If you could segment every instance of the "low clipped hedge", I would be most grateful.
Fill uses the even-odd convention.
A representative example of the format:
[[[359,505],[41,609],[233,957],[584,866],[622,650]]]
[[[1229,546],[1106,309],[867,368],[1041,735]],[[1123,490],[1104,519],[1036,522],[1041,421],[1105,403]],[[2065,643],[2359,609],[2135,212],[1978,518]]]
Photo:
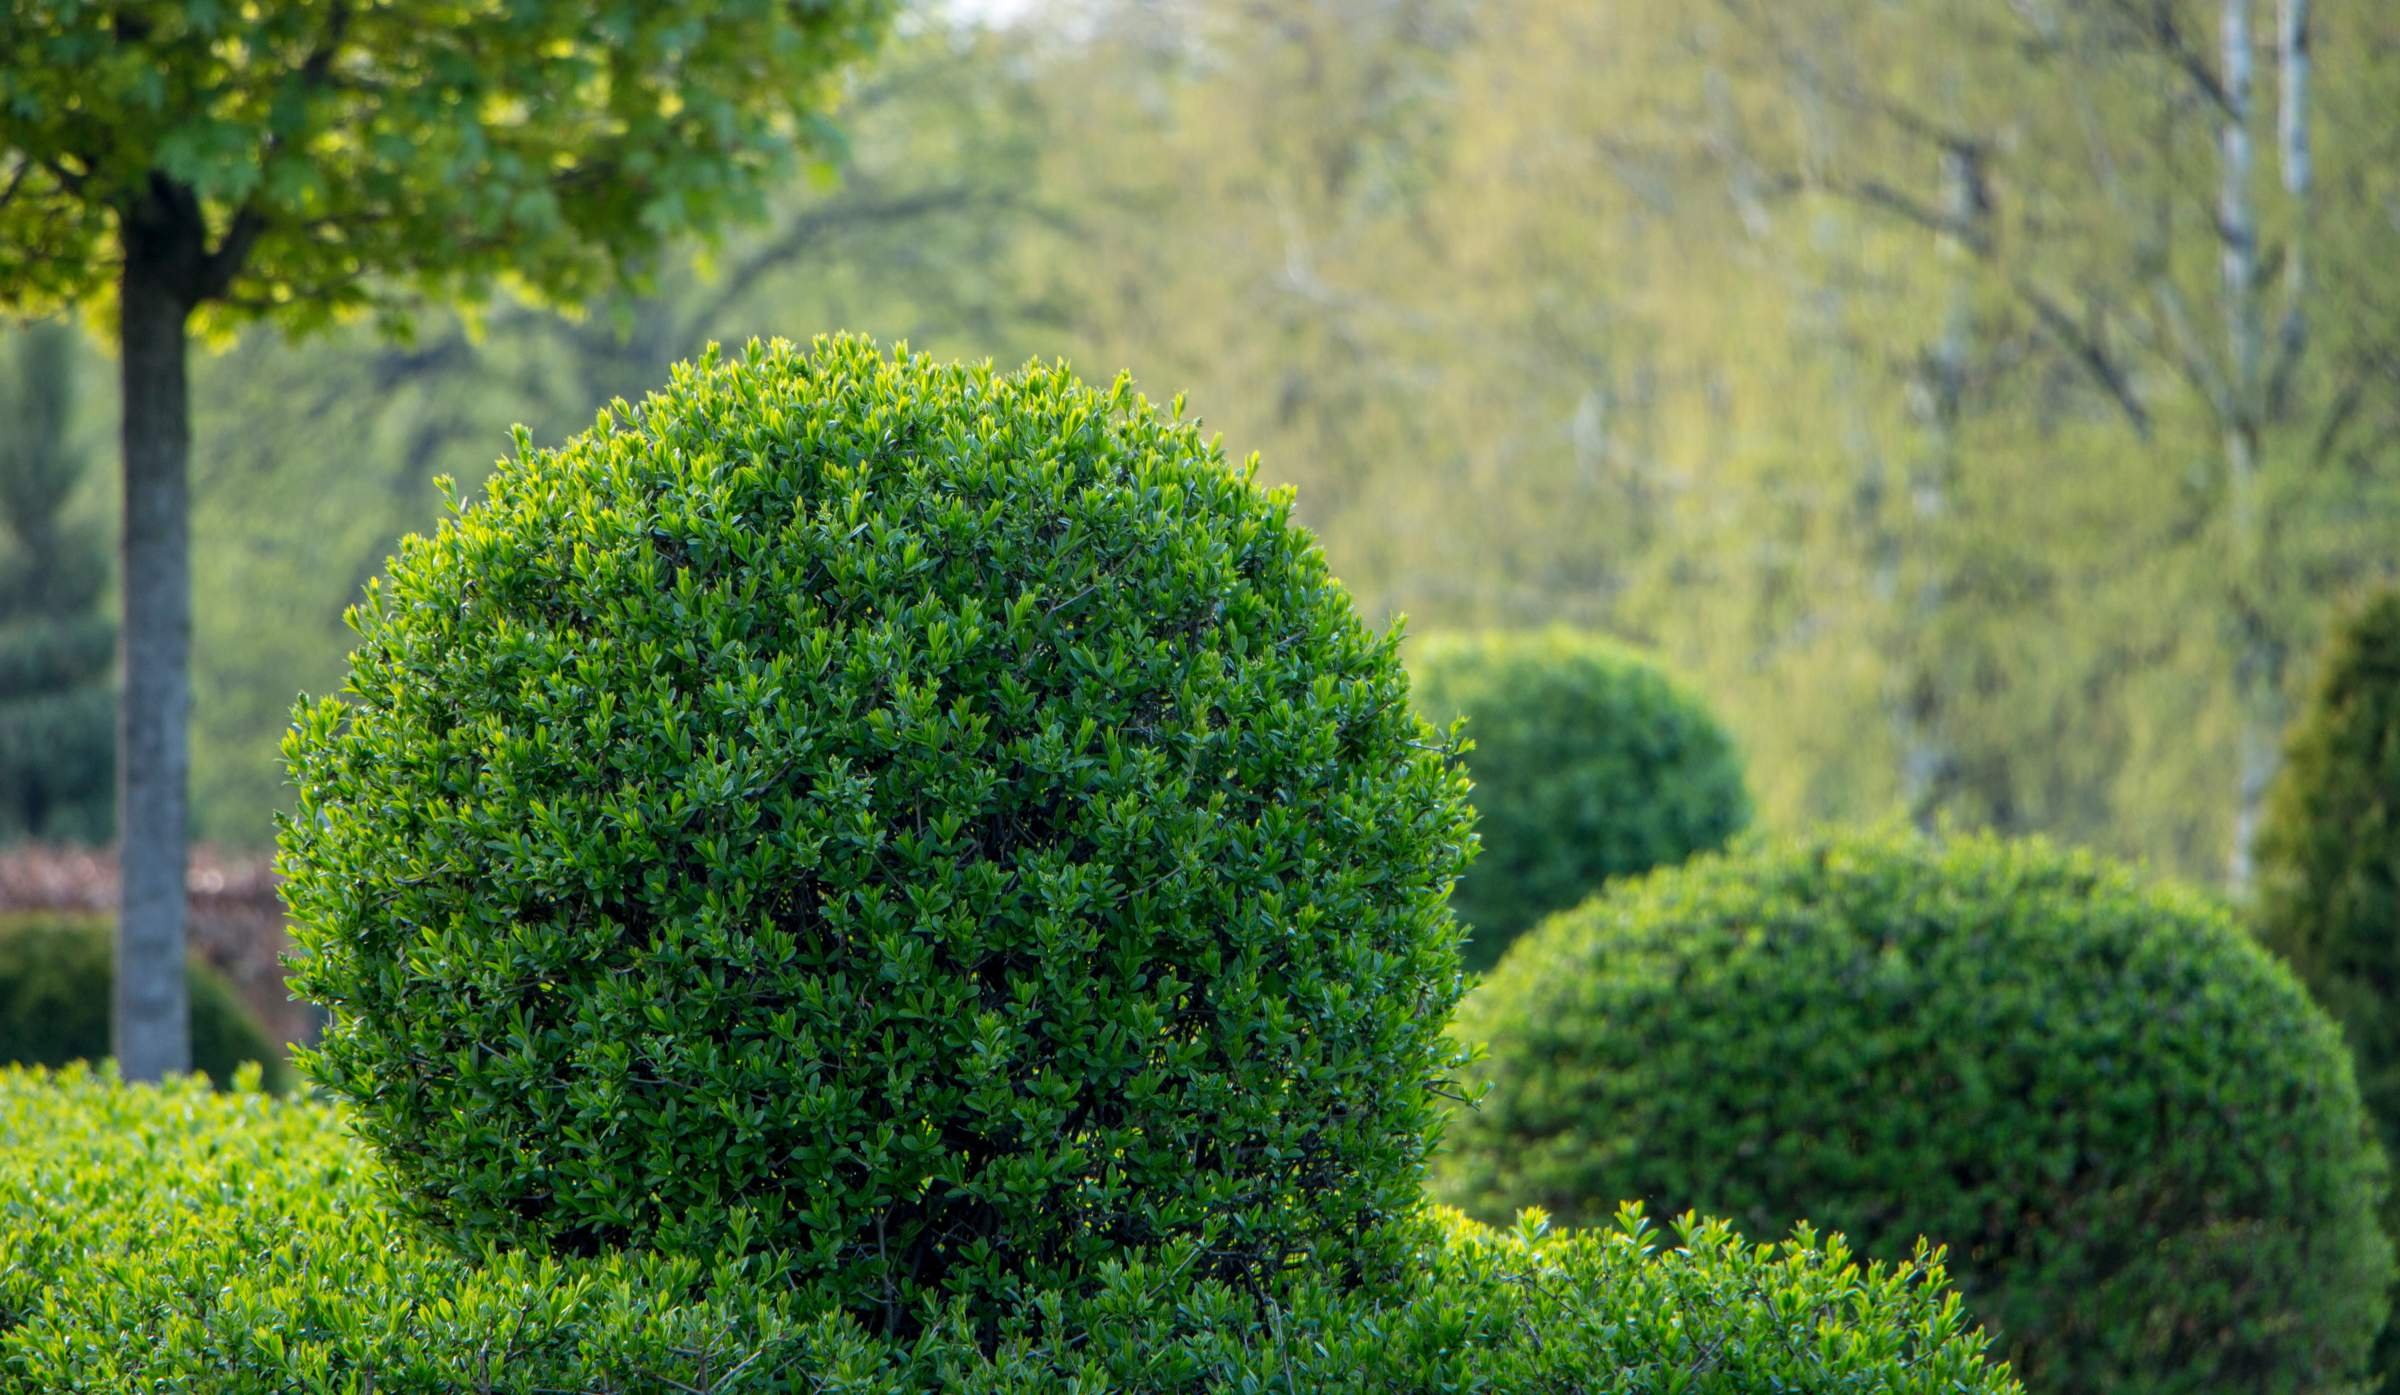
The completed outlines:
[[[1412,645],[1410,664],[1417,708],[1439,727],[1464,716],[1482,853],[1458,884],[1452,903],[1469,932],[1463,956],[1471,969],[1489,969],[1509,944],[1544,916],[1583,900],[1609,881],[1720,848],[1749,824],[1752,808],[1738,749],[1701,700],[1647,659],[1605,637],[1558,627],[1540,632],[1438,633]]]
[[[112,925],[105,918],[51,914],[0,916],[0,1063],[57,1066],[80,1060],[98,1060],[110,1055],[113,955]],[[267,1087],[280,1091],[289,1085],[289,1069],[283,1055],[221,976],[197,961],[186,969],[193,1066],[222,1086],[246,1063],[258,1063]]]
[[[906,1341],[869,1333],[854,1317],[801,1303],[763,1258],[560,1257],[508,1250],[467,1259],[409,1228],[384,1199],[389,1180],[333,1107],[248,1093],[212,1094],[189,1083],[135,1088],[78,1068],[0,1074],[0,1389],[97,1395],[169,1389],[194,1395],[263,1395],[291,1391],[709,1391],[717,1395],[899,1395],[935,1389],[967,1395],[1298,1391],[1316,1395],[1606,1390],[1624,1395],[1749,1395],[1761,1391],[1854,1391],[1898,1395],[2021,1395],[2021,1387],[1982,1356],[1983,1344],[1930,1255],[1883,1267],[1855,1265],[1839,1242],[1804,1233],[1778,1246],[1744,1245],[1721,1224],[1689,1222],[1664,1230],[1630,1213],[1593,1232],[1491,1231],[1448,1213],[1413,1222],[1420,1274],[1405,1290],[1372,1298],[1305,1283],[1274,1302],[1195,1275],[1194,1255],[1172,1248],[1144,1263],[1108,1265],[1091,1293],[1039,1295],[1012,1312],[995,1337],[973,1333],[962,1308]]]
[[[1487,1218],[1533,1203],[1573,1220],[1601,1220],[1624,1199],[1724,1215],[1757,1234],[1806,1218],[1850,1235],[1866,1255],[1907,1254],[1921,1235],[1948,1246],[1962,1295],[2029,1388],[2061,1394],[2337,1390],[2361,1378],[2384,1312],[2393,1252],[2376,1224],[2386,1179],[2338,1032],[2292,978],[2210,901],[2088,857],[1980,836],[1941,844],[1904,834],[1837,833],[1714,856],[1619,887],[1525,936],[1461,1012],[1457,1032],[1489,1047],[1478,1073],[1490,1095],[1452,1126],[1436,1193]]]

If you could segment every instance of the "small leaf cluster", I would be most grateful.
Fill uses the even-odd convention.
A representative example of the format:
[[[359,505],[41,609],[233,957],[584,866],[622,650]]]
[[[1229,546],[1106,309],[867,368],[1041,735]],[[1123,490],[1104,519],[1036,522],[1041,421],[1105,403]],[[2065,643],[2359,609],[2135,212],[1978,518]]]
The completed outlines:
[[[2338,629],[2324,658],[2313,699],[2289,733],[2283,762],[2260,833],[2258,927],[2264,943],[2286,963],[2338,1024],[2354,1054],[2361,1093],[2387,1154],[2400,1147],[2400,1007],[2393,1002],[2392,986],[2400,981],[2400,590],[2369,597]],[[2386,1332],[2379,1364],[2389,1389],[2400,1383],[2400,1333]],[[2400,1208],[2386,1203],[2386,1232],[2400,1237]]]
[[[1605,637],[1561,628],[1535,632],[1454,633],[1432,636],[1412,646],[1411,667],[1419,710],[1439,725],[1465,716],[1482,853],[1457,889],[1453,905],[1468,928],[1467,963],[1487,970],[1514,939],[1547,915],[1585,899],[1611,878],[1635,874],[1722,847],[1749,824],[1751,809],[1739,751],[1703,703],[1654,664]]]
[[[907,1340],[871,1333],[854,1316],[811,1308],[763,1258],[701,1260],[648,1253],[571,1257],[498,1249],[467,1257],[431,1241],[386,1204],[382,1167],[332,1107],[246,1092],[212,1093],[190,1081],[130,1088],[79,1067],[58,1074],[0,1068],[0,1136],[44,1143],[0,1151],[0,1388],[96,1395],[172,1390],[198,1395],[312,1395],[468,1391],[497,1395],[708,1390],[713,1395],[1051,1395],[1064,1391],[1191,1395],[1302,1391],[1317,1395],[1512,1395],[1599,1389],[1626,1395],[1748,1395],[1765,1390],[1927,1395],[2022,1395],[1949,1292],[1938,1256],[1921,1252],[1888,1267],[1855,1263],[1841,1242],[1804,1231],[1778,1246],[1748,1246],[1721,1224],[1686,1220],[1664,1230],[1630,1210],[1594,1232],[1549,1235],[1532,1219],[1492,1232],[1450,1212],[1410,1218],[1410,1281],[1376,1293],[1310,1280],[1275,1298],[1196,1276],[1198,1248],[1176,1245],[1152,1260],[1105,1265],[1081,1292],[1037,1292],[986,1342],[958,1304]]]
[[[283,825],[280,863],[300,947],[294,986],[333,1016],[307,1071],[354,1110],[410,1208],[464,1245],[782,1254],[792,1283],[886,1331],[909,1331],[954,1297],[988,1314],[1122,1258],[1189,1241],[1198,1277],[1262,1285],[1299,1266],[1360,1280],[1392,1272],[1389,1224],[1415,1208],[1450,1053],[1441,1031],[1463,985],[1447,894],[1472,840],[1462,774],[1410,705],[1396,637],[1368,632],[1291,507],[1173,410],[1040,364],[1007,375],[835,338],[705,358],[557,450],[528,444],[430,537],[412,537],[358,608],[348,698],[303,704],[287,746],[299,807]]]
[[[2215,903],[2085,856],[1982,836],[1941,843],[1903,834],[1838,832],[1711,856],[1618,887],[1527,935],[1460,1013],[1459,1035],[1486,1045],[1483,1106],[1452,1124],[1436,1192],[1481,1215],[1535,1203],[1576,1221],[1602,1219],[1623,1199],[1726,1216],[1750,1233],[1772,1233],[1801,1217],[1846,1234],[1869,1256],[1905,1255],[1921,1236],[1948,1247],[1966,1304],[2029,1387],[2075,1395],[2131,1390],[2300,1392],[2341,1389],[2361,1379],[2385,1310],[2393,1254],[2377,1223],[2386,1179],[2336,1027]]]
[[[114,953],[112,925],[105,918],[29,912],[0,918],[0,1064],[59,1066],[76,1061],[98,1061],[110,1055],[110,1011]],[[270,1089],[286,1088],[290,1071],[282,1051],[268,1036],[221,975],[197,960],[186,967],[194,1068],[221,1086],[229,1084],[244,1065],[256,1064]]]

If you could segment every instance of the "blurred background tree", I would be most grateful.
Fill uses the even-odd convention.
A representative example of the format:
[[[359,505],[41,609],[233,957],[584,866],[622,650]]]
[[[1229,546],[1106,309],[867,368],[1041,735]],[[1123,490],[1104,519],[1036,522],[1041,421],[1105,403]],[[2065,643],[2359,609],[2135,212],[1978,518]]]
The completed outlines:
[[[2400,128],[2400,12],[2370,0],[2255,0],[2229,48],[2226,0],[1606,0],[1072,1],[917,8],[849,101],[839,180],[787,183],[763,223],[660,275],[619,313],[579,319],[503,304],[472,320],[433,311],[404,346],[344,327],[296,352],[260,334],[197,366],[194,823],[210,839],[257,847],[284,797],[275,751],[292,692],[328,683],[347,644],[338,615],[395,535],[430,518],[437,470],[473,485],[516,419],[552,440],[712,338],[857,329],[947,355],[1051,356],[1182,388],[1237,452],[1259,450],[1369,611],[1443,629],[1576,623],[1650,648],[1691,679],[1735,733],[1766,825],[1888,814],[2050,834],[2218,883],[2239,876],[2259,779],[2293,700],[2293,663],[2348,593],[2395,570],[2400,521]]]
[[[105,613],[109,572],[105,541],[69,508],[86,475],[89,455],[78,438],[76,406],[83,345],[70,325],[42,321],[8,335],[0,362],[0,489],[0,733],[0,839],[106,840],[111,824],[114,627]]]

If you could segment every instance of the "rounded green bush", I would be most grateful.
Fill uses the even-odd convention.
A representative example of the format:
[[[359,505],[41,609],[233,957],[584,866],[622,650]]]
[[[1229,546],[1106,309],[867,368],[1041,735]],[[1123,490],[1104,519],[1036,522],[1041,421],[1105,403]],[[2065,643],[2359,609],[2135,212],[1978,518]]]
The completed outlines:
[[[1510,942],[1544,916],[1585,899],[1607,881],[1720,848],[1750,822],[1751,805],[1737,748],[1701,702],[1653,665],[1611,640],[1568,629],[1529,633],[1494,632],[1436,635],[1411,646],[1418,709],[1439,726],[1464,716],[1482,852],[1458,886],[1453,903],[1468,932],[1465,958],[1471,969],[1488,969]]]
[[[1800,1217],[1850,1236],[1868,1256],[1904,1255],[1920,1235],[1946,1247],[1962,1295],[2029,1388],[2061,1394],[2332,1391],[2360,1378],[2385,1311],[2392,1250],[2376,1226],[2385,1178],[2337,1031],[2288,974],[2208,900],[2042,844],[1844,833],[1713,856],[1630,883],[1546,923],[1521,941],[1460,1013],[1459,1035],[1489,1044],[1483,1106],[1453,1123],[1440,1191],[1481,1215],[1538,1203],[1569,1219],[1599,1220],[1624,1199],[1727,1216],[1751,1234],[1776,1233]]]
[[[23,913],[0,918],[0,1063],[53,1066],[108,1057],[111,1050],[110,1019],[114,954],[112,927],[105,918]],[[289,1072],[281,1051],[241,1003],[222,975],[196,961],[186,968],[193,1066],[221,1087],[229,1084],[243,1063],[258,1062],[268,1089],[286,1089]]]
[[[2260,834],[2258,853],[2259,927],[2266,946],[2286,960],[2315,998],[2338,1022],[2354,1053],[2362,1096],[2388,1154],[2400,1150],[2400,1008],[2391,995],[2400,978],[2400,591],[2384,591],[2356,610],[2333,636],[2312,701],[2293,727]],[[2400,1389],[2400,1333],[2387,1329],[2378,1362],[2388,1389]],[[2400,1205],[2386,1200],[2386,1233],[2400,1237]]]
[[[1961,1312],[1939,1265],[1920,1255],[1887,1266],[1856,1263],[1837,1239],[1801,1234],[1772,1248],[1745,1244],[1720,1223],[1685,1221],[1667,1229],[1627,1213],[1609,1227],[1571,1234],[1484,1230],[1448,1213],[1409,1220],[1410,1273],[1392,1289],[1356,1290],[1308,1275],[1276,1296],[1193,1276],[1193,1242],[1105,1268],[1087,1294],[1046,1294],[1008,1313],[995,1342],[959,1307],[899,1341],[795,1294],[761,1257],[727,1263],[641,1252],[568,1257],[522,1251],[451,1254],[390,1211],[378,1163],[331,1107],[246,1093],[120,1086],[104,1075],[0,1072],[0,1385],[6,1391],[247,1395],[379,1390],[544,1395],[565,1391],[716,1391],[746,1395],[1061,1395],[1284,1395],[1753,1395],[1770,1391],[1865,1395],[2023,1395]]]
[[[1011,375],[882,353],[846,337],[678,367],[668,388],[553,451],[528,445],[430,538],[412,538],[356,611],[349,700],[304,704],[287,748],[299,796],[280,854],[303,960],[294,983],[333,1014],[307,1070],[354,1109],[409,1204],[462,1240],[694,1253],[779,1251],[793,1282],[889,1331],[918,1326],[927,1303],[958,1296],[996,1313],[1031,1285],[1075,1284],[1102,1262],[1188,1240],[1200,1277],[1259,1284],[1293,1268],[1370,1277],[1391,1268],[1384,1223],[1416,1206],[1461,974],[1446,894],[1471,841],[1463,778],[1412,712],[1395,637],[1368,632],[1290,508],[1173,411],[1037,364]]]

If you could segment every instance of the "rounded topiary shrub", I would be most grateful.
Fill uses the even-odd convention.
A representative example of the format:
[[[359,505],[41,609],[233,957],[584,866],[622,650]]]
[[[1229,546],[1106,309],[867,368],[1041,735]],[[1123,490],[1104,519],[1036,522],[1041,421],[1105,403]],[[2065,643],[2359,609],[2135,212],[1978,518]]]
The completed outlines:
[[[1460,1013],[1460,1036],[1489,1044],[1482,1106],[1454,1121],[1439,1169],[1443,1193],[1486,1217],[1537,1203],[1572,1221],[1599,1221],[1624,1199],[1727,1216],[1751,1235],[1774,1235],[1804,1217],[1881,1258],[1903,1256],[1920,1235],[1945,1246],[1962,1295],[2029,1389],[2071,1395],[2122,1392],[2323,1392],[2360,1378],[2383,1314],[2392,1251],[2376,1225],[2385,1178],[2337,1031],[2289,975],[2210,902],[2083,856],[1981,837],[1940,845],[1903,835],[1840,834],[1711,857],[1619,887],[1526,935]]]
[[[111,1052],[111,1012],[114,953],[111,924],[96,917],[28,914],[0,918],[0,1063],[49,1066],[107,1058]],[[195,961],[186,968],[193,1067],[221,1087],[231,1082],[242,1064],[258,1062],[267,1088],[281,1090],[289,1083],[283,1053],[241,1004],[228,983],[212,969]]]
[[[966,1298],[993,1312],[1033,1283],[1074,1289],[1098,1262],[1184,1241],[1203,1275],[1256,1284],[1291,1266],[1344,1275],[1381,1267],[1383,1222],[1415,1207],[1461,971],[1446,896],[1470,839],[1463,779],[1412,711],[1395,638],[1368,632],[1290,508],[1174,411],[1038,364],[1008,376],[835,339],[678,367],[668,388],[553,451],[527,445],[431,537],[411,538],[356,612],[349,700],[303,705],[287,749],[300,799],[281,836],[303,990],[333,1015],[308,1071],[353,1106],[408,1204],[455,1235],[554,1247],[775,1251],[802,1286],[886,1329],[914,1327],[927,1300]]]
[[[1569,630],[1436,635],[1411,646],[1418,709],[1439,726],[1464,715],[1482,852],[1455,892],[1454,905],[1469,934],[1465,954],[1470,968],[1487,969],[1513,940],[1545,915],[1583,900],[1609,879],[1683,861],[1696,852],[1718,849],[1748,824],[1751,811],[1740,757],[1730,738],[1699,700],[1653,665],[1609,639]]]
[[[2385,591],[2356,610],[2336,633],[2322,664],[2316,694],[2291,731],[2259,840],[2259,929],[2267,945],[2290,964],[2305,986],[2339,1023],[2355,1055],[2361,1092],[2387,1153],[2400,1148],[2400,1004],[2393,995],[2400,978],[2400,591]],[[2379,1363],[2388,1389],[2400,1388],[2400,1334],[2387,1330]],[[2400,1236],[2400,1206],[2386,1201],[2386,1233]]]

